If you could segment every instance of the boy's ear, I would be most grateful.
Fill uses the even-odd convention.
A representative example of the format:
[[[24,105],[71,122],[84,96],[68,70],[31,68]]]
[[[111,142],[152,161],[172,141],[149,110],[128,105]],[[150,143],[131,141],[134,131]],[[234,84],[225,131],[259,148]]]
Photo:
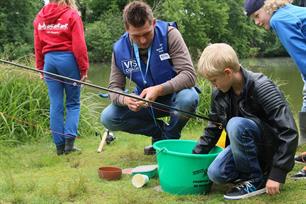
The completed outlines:
[[[233,73],[233,70],[230,68],[225,68],[224,71],[225,74],[228,75]]]
[[[152,24],[155,29],[156,23],[156,18],[153,18],[152,23]]]

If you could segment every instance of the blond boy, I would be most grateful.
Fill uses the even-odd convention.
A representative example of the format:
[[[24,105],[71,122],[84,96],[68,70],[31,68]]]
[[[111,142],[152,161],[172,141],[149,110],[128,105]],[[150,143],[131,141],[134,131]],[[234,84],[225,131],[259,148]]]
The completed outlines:
[[[210,45],[204,49],[198,64],[198,70],[199,74],[209,80],[214,88],[213,90],[210,115],[211,119],[221,122],[227,133],[227,146],[217,157],[208,169],[208,176],[215,183],[231,183],[239,181],[238,184],[228,191],[224,196],[225,199],[239,199],[246,198],[264,193],[272,195],[279,193],[281,184],[285,182],[286,175],[293,168],[294,162],[294,156],[297,145],[297,130],[294,119],[287,103],[283,95],[274,83],[261,73],[255,73],[245,70],[240,64],[237,55],[231,46],[223,43],[218,43]],[[193,151],[196,154],[207,154],[213,146],[214,147],[220,136],[222,130],[213,123],[209,123]]]

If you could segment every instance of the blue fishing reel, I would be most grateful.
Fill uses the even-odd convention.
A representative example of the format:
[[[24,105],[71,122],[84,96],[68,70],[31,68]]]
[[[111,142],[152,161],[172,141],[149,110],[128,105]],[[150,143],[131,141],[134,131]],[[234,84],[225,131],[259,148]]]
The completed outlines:
[[[102,98],[108,98],[109,96],[109,94],[107,93],[101,93],[98,95]],[[129,93],[129,89],[125,89],[123,92],[127,94]]]

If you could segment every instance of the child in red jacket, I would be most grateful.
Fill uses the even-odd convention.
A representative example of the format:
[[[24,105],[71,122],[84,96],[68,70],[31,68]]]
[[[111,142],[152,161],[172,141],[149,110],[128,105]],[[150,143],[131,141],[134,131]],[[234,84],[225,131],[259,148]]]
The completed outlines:
[[[88,57],[84,34],[83,24],[74,0],[50,0],[40,11],[37,15],[34,21],[34,42],[36,62],[36,68],[48,72],[79,80],[85,80],[87,77],[87,73],[89,66]],[[69,82],[54,78],[46,74],[41,76],[45,81],[48,87],[48,91],[50,100],[50,126],[54,142],[57,150],[57,154],[69,153],[75,150],[74,145],[74,141],[77,134],[80,111],[80,87],[73,85]],[[66,101],[66,119],[64,119],[64,92]]]

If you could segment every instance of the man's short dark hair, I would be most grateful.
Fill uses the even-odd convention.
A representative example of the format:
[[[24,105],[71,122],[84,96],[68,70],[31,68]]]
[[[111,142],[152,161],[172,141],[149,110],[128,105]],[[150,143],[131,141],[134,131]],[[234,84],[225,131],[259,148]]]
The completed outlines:
[[[126,5],[123,11],[123,19],[125,27],[128,28],[129,25],[132,25],[134,27],[140,27],[144,26],[147,21],[151,24],[153,20],[153,13],[151,7],[147,4],[141,1],[133,1]]]

